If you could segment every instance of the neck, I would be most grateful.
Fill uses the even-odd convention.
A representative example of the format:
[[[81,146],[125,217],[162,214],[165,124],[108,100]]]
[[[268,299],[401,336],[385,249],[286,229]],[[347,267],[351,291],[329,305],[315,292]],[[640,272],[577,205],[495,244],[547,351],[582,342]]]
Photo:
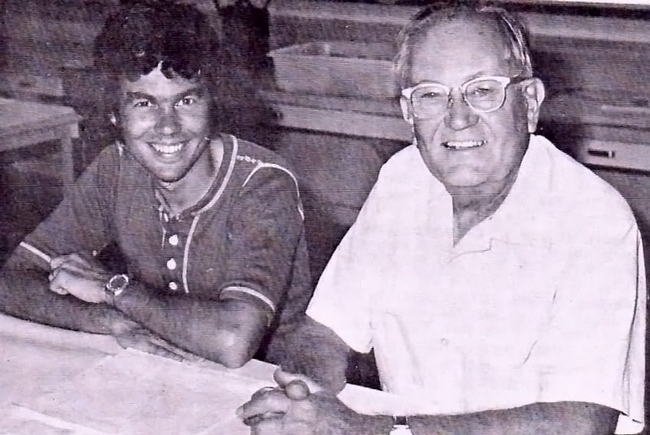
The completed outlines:
[[[187,174],[182,179],[172,182],[159,182],[156,187],[159,193],[163,196],[172,215],[176,215],[196,204],[205,196],[210,189],[218,172],[223,155],[223,151],[222,147],[214,147],[219,151],[219,155],[215,156],[210,151],[210,146],[208,146]]]
[[[489,185],[485,187],[455,188],[448,191],[452,197],[454,226],[454,244],[458,243],[466,233],[485,219],[494,214],[501,205],[509,193],[516,179],[517,172],[513,171],[505,180],[497,185]]]

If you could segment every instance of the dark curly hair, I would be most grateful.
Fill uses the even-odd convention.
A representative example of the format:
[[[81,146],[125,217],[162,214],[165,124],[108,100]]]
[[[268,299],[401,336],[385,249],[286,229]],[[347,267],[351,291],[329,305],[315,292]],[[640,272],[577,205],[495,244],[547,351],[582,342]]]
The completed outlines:
[[[216,92],[220,75],[221,60],[218,36],[205,16],[193,6],[178,4],[166,0],[152,1],[141,0],[127,2],[113,15],[106,20],[102,29],[95,40],[94,53],[94,65],[106,79],[108,87],[107,93],[114,111],[116,107],[120,79],[137,80],[140,76],[148,74],[160,64],[164,75],[169,78],[180,76],[186,79],[200,79],[205,83],[213,96]]]

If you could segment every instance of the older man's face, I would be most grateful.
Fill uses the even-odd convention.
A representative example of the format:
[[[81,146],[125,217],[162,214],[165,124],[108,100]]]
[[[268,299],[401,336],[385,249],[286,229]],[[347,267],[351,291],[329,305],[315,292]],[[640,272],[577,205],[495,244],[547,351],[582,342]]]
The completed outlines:
[[[405,115],[413,122],[415,134],[423,158],[432,174],[442,182],[450,192],[478,188],[480,192],[491,190],[500,190],[517,171],[527,147],[528,132],[532,131],[537,118],[537,112],[540,101],[530,99],[535,90],[535,84],[541,86],[541,82],[534,82],[532,92],[526,89],[531,86],[529,81],[507,85],[504,104],[497,110],[487,113],[476,111],[467,105],[457,87],[471,79],[483,76],[501,76],[514,77],[521,71],[514,71],[508,60],[508,52],[502,39],[490,24],[477,20],[445,21],[431,30],[423,41],[414,48],[411,75],[412,83],[437,82],[454,89],[449,107],[438,116],[427,119],[416,119],[408,106],[403,100]]]

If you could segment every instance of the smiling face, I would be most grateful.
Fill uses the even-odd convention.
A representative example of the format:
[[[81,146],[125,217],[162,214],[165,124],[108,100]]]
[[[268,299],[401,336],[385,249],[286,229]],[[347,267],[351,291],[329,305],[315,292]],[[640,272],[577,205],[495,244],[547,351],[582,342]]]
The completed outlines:
[[[543,86],[538,79],[530,79],[508,85],[504,104],[497,110],[487,113],[478,112],[468,106],[457,88],[471,79],[484,76],[499,76],[514,77],[521,72],[514,70],[509,59],[510,54],[505,42],[492,23],[481,17],[465,17],[441,21],[432,28],[413,49],[410,83],[437,82],[452,88],[452,101],[447,109],[434,119],[416,119],[408,102],[403,98],[401,102],[404,116],[414,127],[414,133],[423,159],[432,174],[444,184],[448,191],[498,192],[508,187],[514,179],[527,147],[529,133],[535,130],[539,106],[543,97]]]
[[[169,79],[157,67],[149,73],[133,81],[122,79],[120,87],[119,124],[126,149],[138,162],[160,182],[173,183],[183,179],[196,165],[199,159],[209,159],[208,153],[204,152],[209,142],[210,128],[210,95],[206,87],[196,80],[189,80],[176,75]]]

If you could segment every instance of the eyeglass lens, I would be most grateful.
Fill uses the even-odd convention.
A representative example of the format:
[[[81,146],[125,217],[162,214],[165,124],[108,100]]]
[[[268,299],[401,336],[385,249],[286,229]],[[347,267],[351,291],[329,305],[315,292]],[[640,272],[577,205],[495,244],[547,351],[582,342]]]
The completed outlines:
[[[506,84],[492,79],[486,79],[468,83],[463,92],[463,96],[467,104],[476,111],[487,112],[498,109],[503,103],[505,99],[505,90]],[[450,101],[450,90],[444,86],[436,84],[428,84],[415,89],[411,97],[417,116],[421,118],[437,116],[444,112],[447,108]]]

